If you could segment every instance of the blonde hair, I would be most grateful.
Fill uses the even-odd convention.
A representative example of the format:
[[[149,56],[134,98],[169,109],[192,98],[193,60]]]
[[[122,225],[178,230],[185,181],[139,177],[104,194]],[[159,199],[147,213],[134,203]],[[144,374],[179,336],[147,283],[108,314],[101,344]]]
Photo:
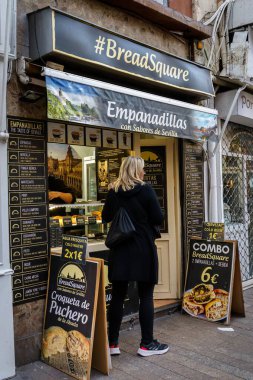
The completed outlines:
[[[110,188],[113,188],[117,193],[120,187],[125,191],[135,188],[133,187],[138,184],[144,185],[144,181],[139,177],[141,173],[144,168],[144,161],[141,157],[137,157],[129,156],[125,158],[124,158],[121,165],[119,173],[119,177],[110,185]]]

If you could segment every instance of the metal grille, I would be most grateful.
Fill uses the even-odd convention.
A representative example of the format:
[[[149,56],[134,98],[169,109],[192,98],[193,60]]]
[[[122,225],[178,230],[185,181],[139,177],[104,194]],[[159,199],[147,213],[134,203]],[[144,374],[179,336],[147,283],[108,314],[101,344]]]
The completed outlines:
[[[222,143],[222,157],[223,179],[223,196],[224,208],[225,236],[227,240],[238,240],[242,278],[243,281],[253,279],[253,129],[245,127],[232,123],[227,126]]]

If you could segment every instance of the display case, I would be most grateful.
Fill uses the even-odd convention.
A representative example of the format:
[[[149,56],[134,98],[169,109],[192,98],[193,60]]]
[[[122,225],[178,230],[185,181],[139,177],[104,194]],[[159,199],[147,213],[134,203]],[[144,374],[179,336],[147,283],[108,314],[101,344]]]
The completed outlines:
[[[89,242],[103,242],[105,239],[110,225],[102,223],[101,213],[104,204],[100,202],[90,202],[80,201],[74,204],[49,204],[50,226],[50,244],[51,248],[61,246],[62,238],[62,234],[66,234],[80,236],[87,236]]]

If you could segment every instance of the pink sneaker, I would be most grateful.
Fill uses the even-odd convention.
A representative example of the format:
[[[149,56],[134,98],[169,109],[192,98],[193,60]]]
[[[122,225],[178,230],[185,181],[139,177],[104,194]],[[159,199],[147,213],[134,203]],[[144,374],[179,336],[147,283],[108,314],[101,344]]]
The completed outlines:
[[[119,346],[118,344],[111,344],[110,346],[109,344],[110,354],[111,356],[118,355],[120,355],[120,351]]]

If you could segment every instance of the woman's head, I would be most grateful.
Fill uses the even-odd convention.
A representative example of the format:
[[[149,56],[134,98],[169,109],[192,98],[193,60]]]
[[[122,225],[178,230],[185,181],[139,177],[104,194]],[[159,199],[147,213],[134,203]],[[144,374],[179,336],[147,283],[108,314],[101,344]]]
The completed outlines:
[[[124,158],[121,165],[118,178],[112,185],[116,192],[118,191],[119,187],[121,187],[124,191],[132,189],[136,184],[144,184],[143,177],[144,179],[144,160],[140,157],[135,157],[129,156],[125,158]]]

